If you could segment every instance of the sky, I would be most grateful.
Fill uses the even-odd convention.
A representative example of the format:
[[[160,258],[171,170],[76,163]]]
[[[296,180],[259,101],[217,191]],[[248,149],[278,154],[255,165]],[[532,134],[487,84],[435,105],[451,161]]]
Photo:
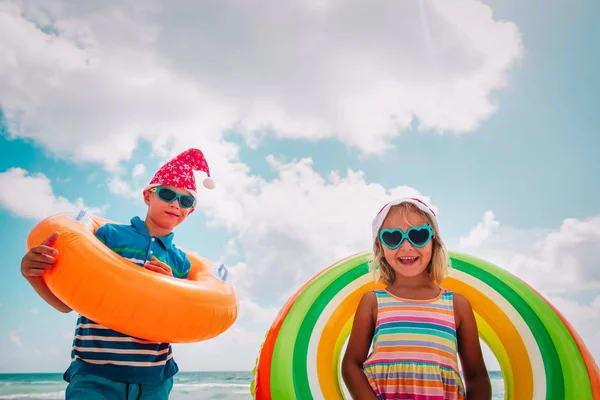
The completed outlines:
[[[197,147],[205,153],[217,189],[200,191],[199,209],[175,230],[175,242],[227,267],[240,300],[239,319],[225,334],[206,342],[173,346],[180,370],[251,370],[265,334],[282,304],[311,276],[341,258],[370,248],[370,220],[385,202],[400,196],[419,195],[437,211],[444,239],[450,250],[468,253],[499,265],[535,287],[567,317],[600,363],[600,343],[595,339],[600,326],[600,184],[597,151],[600,147],[598,102],[600,58],[597,21],[600,5],[592,0],[581,0],[576,8],[566,1],[541,2],[453,0],[390,2],[267,0],[259,3],[178,1],[174,3],[135,0],[99,2],[0,0],[0,233],[4,276],[0,281],[0,372],[62,372],[67,366],[77,314],[60,314],[42,301],[20,274],[27,234],[43,217],[82,209],[124,224],[136,215],[146,216],[141,189],[165,161],[186,148]],[[487,368],[497,369],[497,361],[485,347]]]

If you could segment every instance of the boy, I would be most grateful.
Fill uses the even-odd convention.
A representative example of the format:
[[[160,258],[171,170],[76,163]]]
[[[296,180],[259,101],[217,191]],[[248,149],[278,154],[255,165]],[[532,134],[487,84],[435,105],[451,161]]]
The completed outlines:
[[[78,319],[71,355],[71,363],[64,375],[65,381],[69,382],[66,392],[66,400],[124,399],[155,400],[168,399],[173,385],[173,376],[179,371],[173,356],[170,344],[150,342],[131,337],[97,324],[81,314]],[[201,151],[197,149],[190,149],[177,156],[160,168],[143,191],[144,200],[148,208],[144,222],[138,216],[131,218],[131,225],[107,224],[97,230],[96,237],[118,254],[134,263],[158,273],[183,279],[187,278],[190,268],[190,263],[184,252],[173,246],[173,229],[194,211],[197,199],[196,186],[193,170],[205,171],[208,177],[202,182],[206,188],[214,188],[208,166]],[[23,258],[21,265],[22,274],[45,301],[59,311],[67,313],[73,311],[55,296],[44,283],[41,277],[45,270],[52,267],[57,251],[51,247],[59,233],[54,233],[38,246],[31,249]]]

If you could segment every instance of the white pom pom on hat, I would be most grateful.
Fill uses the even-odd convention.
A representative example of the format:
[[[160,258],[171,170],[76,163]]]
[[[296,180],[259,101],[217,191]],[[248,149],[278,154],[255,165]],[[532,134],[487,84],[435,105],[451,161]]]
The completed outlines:
[[[207,188],[208,189],[214,189],[216,185],[214,181],[211,177],[208,177],[203,180],[203,186]]]

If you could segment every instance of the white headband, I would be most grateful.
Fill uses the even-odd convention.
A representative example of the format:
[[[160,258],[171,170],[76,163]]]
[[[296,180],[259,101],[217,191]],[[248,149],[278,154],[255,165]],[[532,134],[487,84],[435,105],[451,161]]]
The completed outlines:
[[[386,204],[378,213],[373,220],[372,225],[372,229],[373,241],[375,242],[382,224],[389,212],[392,207],[399,204],[404,203],[411,203],[430,216],[436,232],[439,232],[439,228],[436,215],[427,204],[416,198],[403,198],[394,200]]]

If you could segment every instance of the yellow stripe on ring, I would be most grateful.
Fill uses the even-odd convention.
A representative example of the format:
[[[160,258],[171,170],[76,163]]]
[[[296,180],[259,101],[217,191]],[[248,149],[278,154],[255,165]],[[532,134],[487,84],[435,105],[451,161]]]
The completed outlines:
[[[457,293],[463,294],[468,299],[472,306],[474,313],[479,314],[481,318],[487,322],[488,328],[496,334],[498,338],[497,342],[493,344],[492,351],[496,354],[499,348],[504,347],[509,364],[506,368],[513,377],[518,377],[519,381],[519,385],[513,385],[514,393],[506,392],[506,398],[525,399],[529,399],[533,398],[533,374],[532,365],[524,342],[513,322],[509,319],[503,310],[483,293],[464,283],[452,277],[449,277],[444,280],[444,287]]]
[[[334,377],[334,383],[335,387],[341,390],[340,377],[341,379],[341,369],[339,363],[340,358],[341,360],[341,352],[344,344],[351,331],[354,318],[354,316],[351,316],[346,323],[343,328],[340,332],[336,341],[333,356],[332,368],[332,372]],[[345,397],[340,393],[340,398]]]
[[[492,351],[497,359],[503,376],[505,399],[511,399],[511,396],[514,391],[514,377],[512,371],[508,354],[500,339],[496,333],[487,322],[487,321],[480,316],[476,311],[474,313],[478,327],[479,335]]]
[[[337,371],[332,373],[337,367],[341,350],[341,345],[336,358],[336,350],[337,344],[341,342],[343,344],[351,328],[346,332],[342,328],[347,324],[349,320],[353,319],[356,308],[363,294],[382,285],[375,285],[372,281],[360,287],[343,299],[333,313],[324,328],[318,344],[317,359],[317,373],[322,393],[324,399],[339,399],[344,397],[340,384]]]

